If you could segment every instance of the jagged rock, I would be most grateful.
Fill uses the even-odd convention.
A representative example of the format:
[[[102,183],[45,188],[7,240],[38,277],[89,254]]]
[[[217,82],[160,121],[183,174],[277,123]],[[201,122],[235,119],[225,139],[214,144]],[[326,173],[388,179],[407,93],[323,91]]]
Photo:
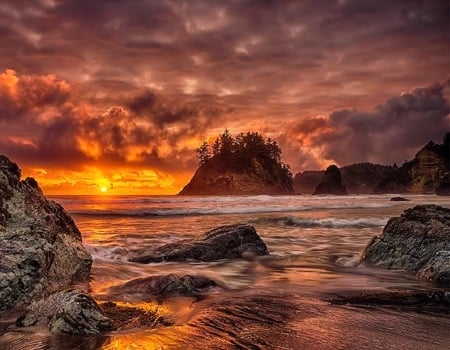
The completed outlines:
[[[146,298],[177,296],[197,296],[211,288],[216,286],[216,282],[206,277],[200,276],[190,276],[192,275],[179,276],[175,274],[170,274],[163,276],[152,276],[144,278],[138,278],[127,282],[121,285],[112,287],[110,290],[113,296],[128,297],[136,295],[140,301]]]
[[[92,262],[91,256],[82,245],[81,235],[74,222],[62,207],[53,201],[47,200],[34,179],[28,178],[24,181],[20,181],[21,173],[17,165],[4,156],[0,156],[0,310],[28,304],[53,292],[67,287],[75,282],[84,281],[88,279]]]
[[[326,169],[324,177],[316,188],[313,194],[316,195],[320,194],[343,195],[347,194],[346,188],[342,184],[341,174],[339,168],[335,165],[331,165]]]
[[[396,196],[398,197],[393,197],[389,200],[392,201],[410,201],[409,199],[402,197]]]
[[[25,315],[15,323],[19,326],[29,326],[41,324],[47,325],[51,332],[59,334],[76,335],[97,335],[112,329],[112,323],[110,319],[104,316],[101,310],[93,298],[87,294],[77,290],[67,290],[54,293],[48,298],[32,304],[28,307]]]
[[[386,225],[381,236],[373,238],[363,252],[362,261],[367,264],[392,269],[404,269],[416,273],[418,277],[431,281],[441,283],[450,287],[450,209],[435,205],[420,205],[407,210],[399,217],[391,218]]]
[[[258,235],[254,227],[250,225],[239,224],[237,225],[222,226],[214,229],[195,239],[189,240],[184,240],[180,242],[166,244],[153,250],[149,249],[138,253],[135,257],[130,258],[129,261],[143,263],[148,263],[166,261],[182,261],[187,260],[212,261],[229,258],[237,258],[255,255],[268,255],[267,247],[264,242]]]

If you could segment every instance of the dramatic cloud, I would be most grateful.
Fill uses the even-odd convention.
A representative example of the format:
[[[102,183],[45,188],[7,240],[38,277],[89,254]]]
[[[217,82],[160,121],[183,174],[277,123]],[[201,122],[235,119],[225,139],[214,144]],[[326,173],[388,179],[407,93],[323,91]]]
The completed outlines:
[[[389,99],[384,103],[376,106],[372,112],[364,112],[356,110],[341,110],[331,113],[328,118],[318,117],[303,120],[290,130],[291,140],[295,135],[300,140],[300,144],[320,150],[321,156],[325,159],[334,161],[341,165],[346,165],[351,163],[368,161],[380,163],[387,163],[402,162],[409,159],[430,140],[440,141],[446,131],[450,131],[449,103],[447,97],[448,93],[444,85],[435,84],[425,88],[417,88],[412,91]]]
[[[283,148],[284,158],[295,171],[326,166],[331,161],[342,163],[357,161],[399,162],[410,157],[425,141],[441,138],[439,128],[448,130],[442,86],[429,87],[448,78],[449,4],[447,0],[364,1],[358,0],[263,1],[249,0],[223,1],[215,0],[169,1],[7,0],[0,3],[0,153],[7,154],[54,192],[66,188],[90,188],[93,178],[110,183],[123,179],[124,192],[140,176],[150,187],[146,191],[177,192],[195,169],[196,163],[193,150],[205,139],[213,138],[227,127],[234,133],[253,129],[277,140]],[[400,91],[412,91],[399,97]]]

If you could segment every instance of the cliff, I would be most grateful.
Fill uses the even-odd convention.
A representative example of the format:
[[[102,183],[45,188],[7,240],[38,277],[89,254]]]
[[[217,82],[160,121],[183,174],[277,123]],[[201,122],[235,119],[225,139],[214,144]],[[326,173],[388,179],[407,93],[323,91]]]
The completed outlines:
[[[233,162],[225,161],[219,157],[214,157],[206,164],[202,165],[198,168],[190,181],[179,194],[182,195],[247,195],[270,194],[289,194],[293,192],[292,182],[285,178],[283,171],[278,165],[263,158],[255,156],[250,158],[248,166],[241,167]]]
[[[234,138],[227,130],[218,137],[212,146],[213,156],[209,150],[209,144],[205,142],[196,151],[199,158],[199,167],[190,181],[179,194],[184,195],[248,195],[271,194],[289,194],[293,192],[292,181],[292,175],[288,166],[281,161],[281,151],[276,142],[270,139],[265,139],[259,134],[254,132],[242,133]]]
[[[437,144],[430,142],[423,148],[419,151],[411,161],[405,162],[402,166],[388,174],[374,189],[374,193],[378,194],[383,193],[419,193],[428,194],[435,193],[450,176],[449,165],[449,152],[448,135],[444,140],[444,144]]]
[[[343,195],[347,195],[347,190],[342,184],[342,180],[341,173],[339,169],[336,165],[332,165],[327,168],[323,177],[321,181],[317,186],[313,194],[316,195],[320,194]]]

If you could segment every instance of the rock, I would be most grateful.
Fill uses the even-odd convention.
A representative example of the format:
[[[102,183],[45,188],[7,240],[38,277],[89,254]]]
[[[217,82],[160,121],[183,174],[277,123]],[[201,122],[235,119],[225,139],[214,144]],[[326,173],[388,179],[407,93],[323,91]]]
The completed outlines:
[[[276,142],[270,139],[265,139],[260,134],[251,132],[240,134],[234,139],[227,130],[218,137],[213,147],[213,154],[209,154],[209,145],[205,142],[197,151],[200,160],[199,167],[192,178],[179,194],[184,195],[262,195],[293,194],[292,175],[288,166],[281,161],[281,151]]]
[[[393,197],[389,200],[392,201],[410,201],[410,200],[403,197]]]
[[[448,173],[446,173],[439,181],[435,189],[435,194],[441,196],[450,196],[450,172]]]
[[[0,310],[26,305],[33,301],[48,295],[55,291],[65,288],[76,282],[84,281],[88,279],[92,262],[91,256],[83,246],[80,232],[74,222],[62,207],[53,201],[47,200],[34,179],[28,178],[24,181],[20,181],[21,173],[17,165],[4,156],[0,156]]]
[[[254,255],[269,255],[266,245],[256,232],[254,226],[243,224],[236,225],[222,226],[214,229],[195,239],[189,240],[184,240],[180,242],[166,244],[153,250],[148,250],[138,253],[137,256],[130,258],[129,261],[143,263],[148,263],[166,261],[181,261],[188,260],[213,261],[222,259],[239,258]]]
[[[444,140],[444,144],[437,144],[430,142],[418,152],[412,160],[405,163],[400,167],[391,172],[384,178],[380,182],[374,189],[374,194],[387,193],[421,193],[430,194],[434,193],[436,188],[439,187],[439,182],[449,174],[448,146]]]
[[[97,335],[112,329],[112,323],[110,319],[104,316],[97,303],[86,293],[76,290],[67,290],[54,293],[48,298],[32,304],[28,307],[25,315],[16,322],[18,326],[48,325],[50,331],[57,334],[78,335]]]
[[[339,168],[342,178],[342,184],[346,189],[348,194],[372,194],[374,189],[382,179],[394,170],[394,166],[366,163],[355,163]],[[297,193],[312,194],[317,186],[321,181],[326,171],[308,170],[296,174],[293,181],[294,191]]]
[[[215,282],[207,277],[186,275],[184,276],[179,276],[175,274],[171,274],[163,276],[152,276],[144,278],[138,278],[130,281],[118,286],[113,286],[110,290],[113,296],[128,297],[136,295],[139,300],[144,300],[147,298],[177,296],[192,296],[196,297],[211,288],[216,286]]]
[[[416,273],[418,277],[430,281],[441,283],[450,287],[450,261],[449,257],[450,247],[450,209],[435,205],[420,205],[407,210],[399,217],[391,218],[386,225],[381,236],[373,238],[363,252],[362,260],[365,264],[394,269],[404,269]]]
[[[347,193],[346,188],[342,184],[341,174],[339,170],[336,165],[331,165],[326,169],[324,177],[314,191],[313,195],[323,194],[340,195],[346,195]]]

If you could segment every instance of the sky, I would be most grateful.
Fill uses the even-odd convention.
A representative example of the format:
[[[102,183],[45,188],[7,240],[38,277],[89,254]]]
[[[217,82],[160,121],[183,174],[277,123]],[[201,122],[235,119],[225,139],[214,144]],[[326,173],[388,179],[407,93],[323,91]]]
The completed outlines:
[[[404,163],[431,139],[438,143],[450,128],[449,105],[449,4],[447,0],[312,0],[308,1],[270,0],[197,0],[187,1],[165,0],[1,0],[0,5],[0,152],[21,166],[23,176],[34,176],[46,194],[100,194],[102,190],[110,194],[177,194],[190,179],[197,167],[195,149],[205,140],[212,140],[227,128],[235,135],[241,132],[256,131],[277,141],[283,152],[283,159],[294,172],[367,161],[381,164]]]

